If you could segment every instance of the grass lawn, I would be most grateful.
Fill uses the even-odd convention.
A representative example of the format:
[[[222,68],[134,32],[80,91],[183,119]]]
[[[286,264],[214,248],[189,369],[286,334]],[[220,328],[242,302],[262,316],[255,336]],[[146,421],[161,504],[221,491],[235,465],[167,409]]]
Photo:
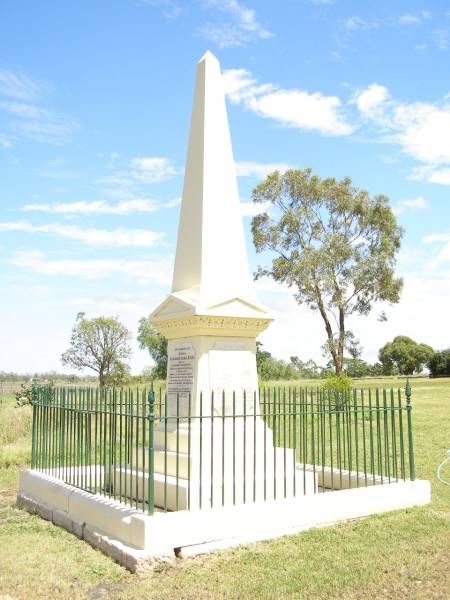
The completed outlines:
[[[273,540],[197,558],[181,560],[174,566],[161,566],[151,575],[131,575],[113,561],[64,530],[15,508],[19,465],[29,461],[31,420],[29,408],[14,409],[12,395],[5,397],[0,412],[0,599],[77,598],[139,599],[150,598],[169,599],[228,598],[362,599],[371,598],[450,598],[450,487],[436,481],[435,471],[450,446],[450,379],[413,379],[413,410],[416,476],[432,481],[433,497],[429,506],[395,512]],[[380,384],[397,385],[398,381],[390,379],[361,382],[364,386]],[[450,466],[444,474],[450,481]]]

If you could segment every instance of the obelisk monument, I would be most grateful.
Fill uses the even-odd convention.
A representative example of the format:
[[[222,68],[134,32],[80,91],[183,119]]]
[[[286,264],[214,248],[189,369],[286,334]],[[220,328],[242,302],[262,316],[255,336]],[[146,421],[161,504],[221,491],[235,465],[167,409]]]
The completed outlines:
[[[272,320],[266,308],[258,302],[249,269],[223,86],[219,61],[208,51],[198,63],[179,225],[172,289],[165,301],[150,315],[151,323],[168,341],[167,405],[166,419],[161,421],[155,431],[155,472],[160,474],[164,464],[164,497],[170,508],[174,507],[175,485],[177,490],[176,506],[180,508],[214,506],[220,496],[225,503],[245,501],[247,482],[242,482],[241,467],[231,475],[229,457],[234,456],[239,463],[251,461],[244,468],[270,481],[274,481],[272,433],[261,418],[254,415],[259,411],[258,383],[256,361],[256,338]],[[155,498],[161,494],[155,474]],[[262,473],[263,437],[264,441],[264,473]],[[218,469],[222,475],[222,482],[215,473]],[[188,484],[190,488],[188,503],[186,488]],[[245,419],[242,413],[254,416]],[[288,449],[291,465],[293,456]],[[236,501],[236,487],[240,491]],[[258,458],[255,450],[258,440]],[[173,478],[176,469],[176,484]]]
[[[231,142],[219,61],[208,51],[198,63],[176,251],[175,264],[171,294],[151,315],[152,325],[169,340],[169,357],[167,387],[170,413],[174,410],[174,400],[177,393],[182,404],[182,410],[186,411],[186,392],[196,399],[201,390],[206,399],[211,392],[242,393],[244,389],[252,393],[257,389],[256,356],[255,337],[266,328],[271,320],[268,310],[258,302],[249,270]]]

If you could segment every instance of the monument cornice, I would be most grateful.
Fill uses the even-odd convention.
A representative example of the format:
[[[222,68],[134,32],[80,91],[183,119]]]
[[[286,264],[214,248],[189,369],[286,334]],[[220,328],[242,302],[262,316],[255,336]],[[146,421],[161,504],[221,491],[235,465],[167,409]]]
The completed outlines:
[[[162,320],[152,320],[152,324],[165,338],[170,339],[202,335],[211,336],[234,337],[245,337],[254,338],[266,329],[273,319],[266,318],[232,317],[208,315],[195,315],[187,317],[178,317]]]

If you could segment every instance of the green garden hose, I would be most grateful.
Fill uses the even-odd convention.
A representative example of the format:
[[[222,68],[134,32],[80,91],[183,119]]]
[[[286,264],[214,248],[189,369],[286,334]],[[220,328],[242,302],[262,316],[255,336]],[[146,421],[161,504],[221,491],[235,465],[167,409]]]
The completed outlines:
[[[441,470],[444,466],[446,464],[450,462],[450,449],[447,450],[448,455],[446,459],[438,466],[436,473],[438,480],[447,485],[450,486],[450,482],[445,480],[441,475]]]

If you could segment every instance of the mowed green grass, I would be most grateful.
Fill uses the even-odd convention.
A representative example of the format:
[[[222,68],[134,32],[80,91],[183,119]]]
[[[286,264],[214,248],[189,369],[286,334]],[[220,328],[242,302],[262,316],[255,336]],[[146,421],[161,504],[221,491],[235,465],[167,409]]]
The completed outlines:
[[[10,396],[0,407],[0,597],[7,595],[15,599],[42,598],[95,598],[124,599],[165,598],[169,599],[226,598],[364,599],[369,598],[450,598],[450,488],[436,481],[435,471],[450,446],[450,379],[429,380],[422,378],[413,380],[413,411],[415,452],[417,477],[431,480],[433,489],[432,503],[428,506],[385,514],[256,544],[197,558],[181,560],[174,566],[161,566],[150,575],[134,576],[105,556],[60,528],[15,508],[19,464],[26,464],[29,457],[31,415],[28,408],[16,409]],[[357,385],[403,385],[405,380],[364,380]],[[444,473],[450,481],[450,466]]]

